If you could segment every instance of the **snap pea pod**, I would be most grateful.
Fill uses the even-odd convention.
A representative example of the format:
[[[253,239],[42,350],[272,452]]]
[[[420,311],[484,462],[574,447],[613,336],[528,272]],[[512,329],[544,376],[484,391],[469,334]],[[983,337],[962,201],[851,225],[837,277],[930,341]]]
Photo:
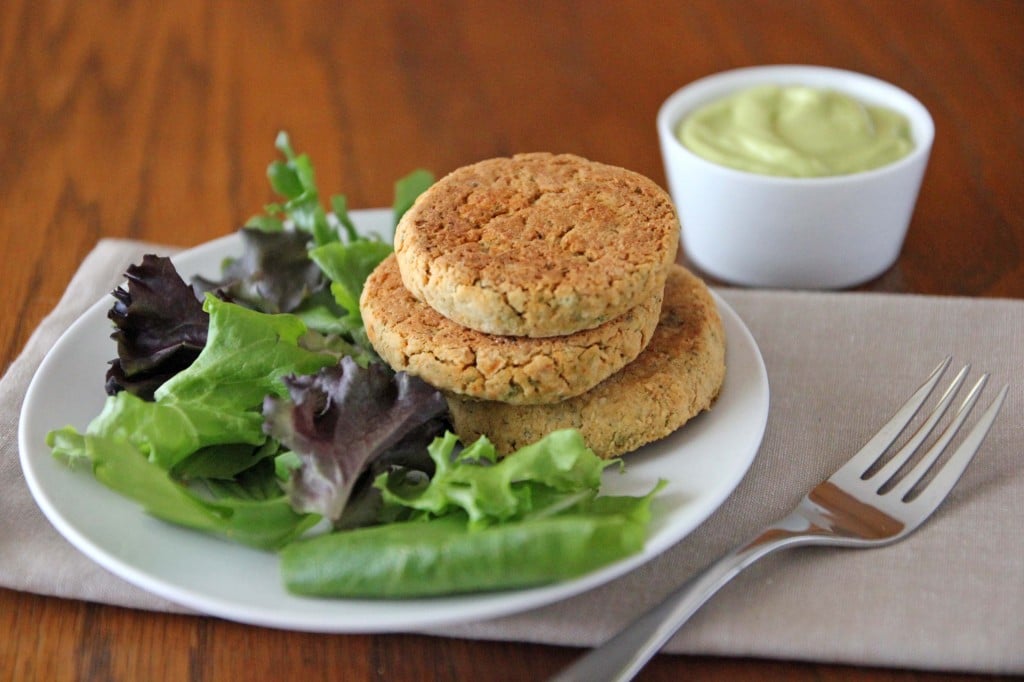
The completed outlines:
[[[319,536],[290,544],[281,551],[282,572],[287,590],[297,594],[322,597],[368,598],[411,598],[468,592],[523,588],[576,577],[642,550],[646,533],[645,524],[627,514],[569,514],[505,524],[470,531],[464,518],[450,517],[385,525]]]

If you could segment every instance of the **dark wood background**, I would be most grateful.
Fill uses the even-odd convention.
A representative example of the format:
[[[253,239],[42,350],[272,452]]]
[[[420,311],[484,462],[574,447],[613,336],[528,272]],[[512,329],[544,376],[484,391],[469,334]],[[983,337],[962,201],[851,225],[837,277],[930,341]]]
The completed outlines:
[[[6,0],[0,4],[0,275],[5,302],[0,324],[0,356],[6,369],[43,316],[54,306],[81,260],[101,237],[127,237],[189,247],[230,232],[272,198],[264,173],[277,131],[284,128],[315,161],[324,193],[345,193],[354,208],[390,205],[394,180],[419,166],[441,174],[481,158],[523,151],[567,151],[639,171],[665,183],[653,122],[659,105],[673,90],[702,75],[734,67],[770,63],[815,63],[866,72],[899,84],[922,100],[936,120],[937,138],[905,248],[895,267],[862,289],[947,295],[1024,297],[1024,3],[1013,0],[694,0],[619,2],[199,2],[65,2]],[[574,649],[411,636],[331,636],[281,632],[200,617],[155,614],[0,590],[0,678],[49,680],[224,679],[534,679],[552,673],[575,657]],[[645,670],[644,679],[933,680],[941,674],[792,662],[660,656]]]

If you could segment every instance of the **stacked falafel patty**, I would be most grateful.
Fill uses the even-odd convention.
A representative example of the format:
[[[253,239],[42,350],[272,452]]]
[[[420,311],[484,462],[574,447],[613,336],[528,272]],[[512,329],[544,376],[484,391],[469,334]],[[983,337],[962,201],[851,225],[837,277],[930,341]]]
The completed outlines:
[[[395,251],[365,282],[360,309],[373,348],[395,369],[416,375],[445,392],[456,434],[467,443],[485,434],[504,455],[559,428],[577,428],[597,455],[611,459],[667,435],[714,402],[725,376],[725,338],[715,303],[704,283],[675,262],[680,227],[670,197],[651,180],[635,172],[565,154],[534,153],[487,160],[455,170],[422,194],[396,227]]]

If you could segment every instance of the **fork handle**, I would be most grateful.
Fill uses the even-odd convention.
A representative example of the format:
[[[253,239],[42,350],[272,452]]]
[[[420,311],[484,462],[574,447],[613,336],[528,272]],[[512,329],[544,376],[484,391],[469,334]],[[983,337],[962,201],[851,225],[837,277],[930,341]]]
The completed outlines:
[[[801,544],[813,544],[816,538],[808,534],[809,525],[805,518],[791,515],[763,531],[749,542],[736,548],[684,583],[660,603],[635,620],[611,639],[580,658],[553,678],[553,682],[586,682],[631,680],[691,616],[712,596],[736,575],[759,559],[777,550]]]

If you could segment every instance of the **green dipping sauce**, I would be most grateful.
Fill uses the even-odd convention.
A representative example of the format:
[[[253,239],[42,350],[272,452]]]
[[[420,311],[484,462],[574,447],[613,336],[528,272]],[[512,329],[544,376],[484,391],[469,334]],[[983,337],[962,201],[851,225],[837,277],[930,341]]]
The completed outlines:
[[[736,169],[766,175],[797,177],[819,177],[849,174],[874,169],[891,163],[909,154],[914,147],[909,121],[902,115],[887,108],[867,105],[836,91],[800,86],[764,85],[744,90],[701,107],[683,120],[677,131],[678,138],[692,152],[710,161]]]

